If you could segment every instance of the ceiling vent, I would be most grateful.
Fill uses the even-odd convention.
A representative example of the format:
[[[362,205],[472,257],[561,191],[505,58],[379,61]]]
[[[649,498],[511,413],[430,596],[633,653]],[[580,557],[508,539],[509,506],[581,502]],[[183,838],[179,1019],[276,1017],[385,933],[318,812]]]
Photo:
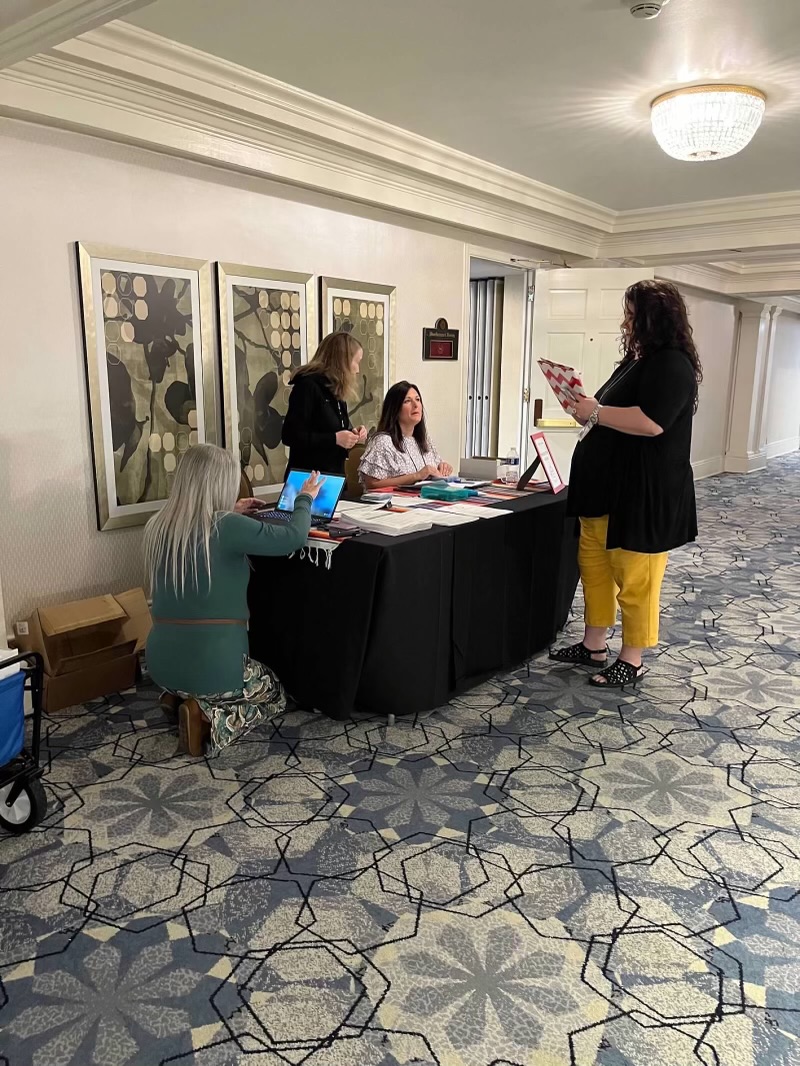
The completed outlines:
[[[630,9],[631,13],[635,19],[651,19],[655,18],[659,15],[667,0],[641,0],[641,2],[632,3]]]

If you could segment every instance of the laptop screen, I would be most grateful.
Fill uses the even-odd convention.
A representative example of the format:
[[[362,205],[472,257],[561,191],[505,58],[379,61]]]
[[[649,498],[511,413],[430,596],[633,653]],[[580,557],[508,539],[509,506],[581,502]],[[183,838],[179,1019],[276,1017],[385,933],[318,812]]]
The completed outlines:
[[[345,486],[345,477],[330,475],[323,475],[324,484],[312,505],[312,516],[320,518],[329,519],[333,517],[335,510]],[[278,510],[290,512],[294,510],[295,500],[303,485],[310,475],[307,471],[294,470],[289,473],[278,503]]]

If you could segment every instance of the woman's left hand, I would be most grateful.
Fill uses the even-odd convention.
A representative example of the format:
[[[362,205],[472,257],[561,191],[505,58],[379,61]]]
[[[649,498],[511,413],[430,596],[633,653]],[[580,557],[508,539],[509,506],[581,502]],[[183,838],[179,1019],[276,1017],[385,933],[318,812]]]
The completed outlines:
[[[254,497],[239,499],[234,506],[234,512],[242,514],[248,514],[254,511],[264,508],[265,504],[263,500]]]
[[[366,427],[362,425],[358,427],[355,431],[358,438],[359,443],[363,443],[367,440],[368,432]]]
[[[443,462],[439,464],[438,470],[440,475],[444,477],[450,477],[453,473],[453,468],[449,463]]]
[[[573,407],[572,412],[576,420],[582,425],[586,423],[598,406],[598,402],[596,398],[592,396],[578,399]]]

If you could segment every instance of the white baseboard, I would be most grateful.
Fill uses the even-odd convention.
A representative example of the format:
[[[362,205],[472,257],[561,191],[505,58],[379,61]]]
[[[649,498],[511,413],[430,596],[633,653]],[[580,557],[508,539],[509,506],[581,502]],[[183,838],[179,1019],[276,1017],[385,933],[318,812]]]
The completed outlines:
[[[724,470],[727,472],[745,474],[766,469],[767,456],[766,451],[762,451],[749,453],[745,456],[730,454],[726,455],[724,461]]]
[[[800,449],[800,434],[792,437],[786,438],[767,444],[766,455],[769,460],[795,451]]]
[[[722,473],[724,469],[724,459],[722,455],[714,457],[691,462],[692,464],[695,480],[699,480]]]

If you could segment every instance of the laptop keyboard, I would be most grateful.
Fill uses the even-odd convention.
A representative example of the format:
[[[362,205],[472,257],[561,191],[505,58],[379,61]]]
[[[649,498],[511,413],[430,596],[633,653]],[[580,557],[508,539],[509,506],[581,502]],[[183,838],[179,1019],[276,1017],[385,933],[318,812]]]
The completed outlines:
[[[257,514],[259,518],[265,520],[289,521],[293,513],[276,510],[270,511],[262,511]],[[311,521],[311,525],[316,527],[329,525],[330,519],[316,516],[312,516]]]

